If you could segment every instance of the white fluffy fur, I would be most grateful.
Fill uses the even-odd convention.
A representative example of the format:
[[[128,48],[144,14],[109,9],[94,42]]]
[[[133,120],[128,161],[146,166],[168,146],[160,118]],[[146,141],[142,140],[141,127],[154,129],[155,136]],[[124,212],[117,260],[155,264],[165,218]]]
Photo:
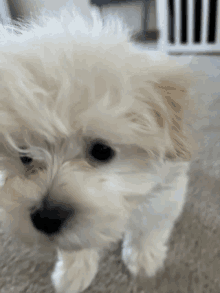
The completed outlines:
[[[187,171],[190,159],[190,146],[184,126],[184,110],[190,109],[190,94],[191,77],[186,68],[182,68],[161,53],[151,52],[136,52],[128,40],[129,34],[119,21],[110,18],[104,25],[98,14],[93,13],[93,26],[74,10],[70,12],[64,10],[57,16],[42,15],[38,22],[14,27],[1,27],[0,50],[0,143],[1,167],[6,173],[6,180],[1,192],[1,204],[7,213],[4,225],[28,243],[38,243],[56,246],[59,250],[59,258],[52,279],[58,292],[72,293],[80,292],[89,286],[98,269],[98,264],[102,250],[114,242],[124,239],[122,254],[123,259],[132,274],[137,275],[142,271],[150,277],[163,265],[167,249],[167,243],[175,221],[182,211],[187,187]],[[77,209],[77,215],[69,220],[59,234],[49,238],[35,229],[30,219],[31,210],[38,207],[47,193],[52,202]],[[85,155],[86,145],[97,138],[110,144],[117,154],[115,159],[108,164],[93,164]],[[21,154],[26,154],[34,160],[28,168],[23,166],[19,158]]]

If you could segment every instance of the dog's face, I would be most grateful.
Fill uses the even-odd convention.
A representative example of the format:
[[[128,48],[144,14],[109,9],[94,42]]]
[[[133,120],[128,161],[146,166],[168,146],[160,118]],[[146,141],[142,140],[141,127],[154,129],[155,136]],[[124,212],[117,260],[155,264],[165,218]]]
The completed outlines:
[[[186,73],[179,69],[175,64],[164,57],[157,61],[152,58],[153,53],[131,53],[127,42],[106,44],[102,37],[94,42],[88,35],[86,41],[78,42],[74,35],[65,34],[58,39],[43,34],[39,37],[20,41],[18,37],[13,37],[1,54],[1,82],[0,111],[1,139],[0,150],[2,158],[1,163],[6,174],[5,184],[1,191],[1,203],[8,215],[6,222],[12,231],[21,236],[27,242],[43,242],[57,245],[63,249],[78,249],[101,246],[121,238],[132,203],[131,196],[146,195],[155,186],[160,175],[155,168],[156,162],[166,159],[189,159],[189,150],[183,127],[183,110],[188,108],[188,91],[190,83]],[[36,28],[33,34],[37,34],[41,30]],[[17,42],[20,46],[12,47]]]

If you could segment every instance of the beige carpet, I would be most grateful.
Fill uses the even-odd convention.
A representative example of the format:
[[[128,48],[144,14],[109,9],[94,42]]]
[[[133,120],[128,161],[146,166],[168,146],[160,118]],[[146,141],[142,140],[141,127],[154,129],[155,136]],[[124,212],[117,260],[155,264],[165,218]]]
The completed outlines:
[[[169,244],[169,253],[163,270],[158,273],[155,277],[144,280],[133,280],[121,261],[120,256],[120,244],[116,245],[113,250],[108,252],[100,265],[100,271],[90,288],[84,292],[91,293],[180,293],[206,293],[211,292],[220,293],[220,113],[220,99],[217,99],[220,91],[220,60],[216,57],[209,58],[201,57],[191,65],[194,70],[206,69],[210,77],[209,82],[200,81],[200,103],[204,110],[199,114],[200,118],[194,126],[199,134],[204,124],[207,128],[203,130],[204,137],[201,141],[199,158],[193,161],[190,172],[190,181],[187,202],[182,215],[177,222]],[[0,228],[0,293],[54,293],[50,279],[50,275],[53,268],[56,255],[54,251],[47,252],[41,251],[32,251],[17,240],[8,235]],[[215,98],[216,102],[209,107],[209,102]]]

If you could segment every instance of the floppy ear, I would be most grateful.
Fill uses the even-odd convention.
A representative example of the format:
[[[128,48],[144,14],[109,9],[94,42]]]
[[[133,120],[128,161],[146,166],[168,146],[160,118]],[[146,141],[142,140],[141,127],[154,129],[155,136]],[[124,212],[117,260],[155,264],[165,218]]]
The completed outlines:
[[[187,160],[191,160],[191,154],[194,143],[190,137],[189,132],[187,128],[187,116],[192,118],[194,115],[194,107],[192,98],[190,95],[190,91],[192,84],[192,76],[188,75],[183,71],[173,73],[166,76],[160,79],[158,83],[155,83],[155,87],[156,91],[161,95],[162,101],[161,106],[158,107],[158,104],[154,104],[152,105],[158,125],[162,128],[166,128],[170,139],[171,144],[166,151],[166,157],[171,159],[180,158]]]
[[[142,142],[144,137],[146,137],[146,147],[153,141],[153,145],[149,146],[157,151],[168,159],[177,159],[190,160],[195,145],[187,129],[188,118],[195,117],[193,102],[191,95],[191,90],[195,80],[190,70],[180,67],[176,63],[166,59],[165,62],[149,63],[148,68],[143,70],[137,74],[133,75],[132,82],[132,86],[134,90],[136,101],[139,105],[137,116],[141,117],[141,123],[145,125],[146,131],[146,136],[142,136]]]

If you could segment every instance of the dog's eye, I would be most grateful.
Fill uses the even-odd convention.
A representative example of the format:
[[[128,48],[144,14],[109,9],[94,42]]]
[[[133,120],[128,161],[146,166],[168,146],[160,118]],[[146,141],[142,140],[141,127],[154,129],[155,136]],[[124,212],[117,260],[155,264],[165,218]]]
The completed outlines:
[[[107,163],[111,161],[115,156],[115,151],[108,145],[104,143],[99,141],[95,141],[89,145],[87,153],[88,157],[90,160],[102,163]]]
[[[26,166],[32,163],[33,159],[31,157],[25,156],[20,156],[20,159],[24,166],[25,165]]]

